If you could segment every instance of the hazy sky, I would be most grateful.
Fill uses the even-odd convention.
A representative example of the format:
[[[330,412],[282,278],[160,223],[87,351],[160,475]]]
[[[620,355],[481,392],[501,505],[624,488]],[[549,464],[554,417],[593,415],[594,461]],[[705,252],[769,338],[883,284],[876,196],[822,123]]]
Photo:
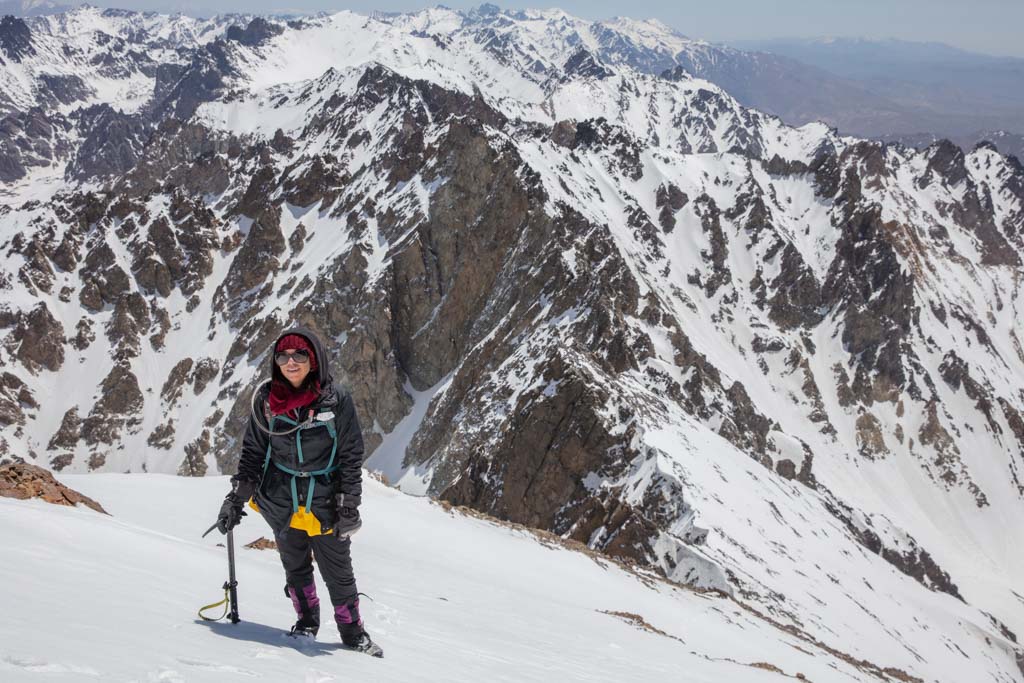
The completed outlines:
[[[657,18],[692,37],[720,41],[782,37],[853,36],[941,42],[979,52],[1024,57],[1024,0],[620,0],[542,0],[538,2],[493,2],[502,8],[557,7],[580,17],[598,19],[621,15],[636,18]],[[377,3],[360,0],[128,0],[92,0],[92,4],[146,10],[175,11],[204,16],[214,13],[235,12],[265,13],[286,11],[303,12],[349,9],[362,12],[374,10],[407,11],[438,5],[437,1],[387,0]],[[448,0],[441,3],[455,9],[478,6],[481,1]]]

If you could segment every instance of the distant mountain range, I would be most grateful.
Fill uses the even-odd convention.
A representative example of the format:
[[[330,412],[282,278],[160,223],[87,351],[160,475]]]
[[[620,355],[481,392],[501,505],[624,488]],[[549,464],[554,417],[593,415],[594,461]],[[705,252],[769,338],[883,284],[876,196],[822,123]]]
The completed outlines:
[[[769,55],[782,63],[790,59],[789,70],[776,83],[762,82],[747,92],[733,88],[730,92],[746,104],[777,114],[794,125],[820,119],[840,128],[844,133],[912,143],[946,137],[969,149],[983,138],[999,143],[1000,150],[1020,156],[1024,147],[1024,59],[981,55],[938,43],[839,38],[811,40],[803,39],[740,41],[732,43],[733,47]]]
[[[921,149],[937,139],[948,138],[966,150],[985,140],[996,143],[1001,152],[1024,157],[1024,59],[986,56],[940,43],[854,38],[804,38],[733,41],[727,46],[696,40],[663,39],[668,35],[682,36],[657,22],[645,22],[653,50],[636,50],[624,45],[615,49],[615,60],[654,75],[678,67],[721,86],[743,105],[777,115],[792,126],[820,120],[848,135],[898,142]],[[54,14],[70,9],[68,5],[48,0],[0,0],[0,14],[27,17]],[[603,24],[613,27],[614,19]]]

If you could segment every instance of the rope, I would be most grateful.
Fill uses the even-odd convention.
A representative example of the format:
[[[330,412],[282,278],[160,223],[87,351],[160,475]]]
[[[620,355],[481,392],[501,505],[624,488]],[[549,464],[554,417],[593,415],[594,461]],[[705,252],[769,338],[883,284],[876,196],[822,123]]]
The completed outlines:
[[[225,596],[223,600],[200,608],[198,612],[199,617],[206,621],[218,621],[225,618],[227,616],[229,609],[229,590],[227,586],[225,586]],[[209,609],[214,608],[221,605],[224,605],[224,611],[219,617],[213,618],[205,616],[203,612]]]

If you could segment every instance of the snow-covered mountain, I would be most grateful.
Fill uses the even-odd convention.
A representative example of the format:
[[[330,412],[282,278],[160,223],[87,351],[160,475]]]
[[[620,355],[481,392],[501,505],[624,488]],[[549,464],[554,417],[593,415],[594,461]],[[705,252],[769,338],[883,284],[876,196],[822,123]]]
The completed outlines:
[[[259,517],[249,517],[235,530],[240,623],[205,623],[196,618],[197,607],[220,598],[228,568],[221,534],[199,539],[228,483],[225,477],[190,479],[160,475],[62,475],[64,480],[102,500],[111,517],[88,510],[0,498],[0,532],[9,543],[0,560],[0,570],[8,585],[3,605],[23,616],[0,624],[0,676],[9,683],[40,680],[41,673],[73,680],[232,681],[236,680],[395,681],[454,681],[678,681],[681,670],[693,682],[735,681],[772,683],[783,674],[823,682],[838,674],[848,681],[877,681],[869,665],[845,659],[747,610],[733,599],[679,588],[649,573],[635,571],[520,528],[506,526],[404,495],[370,480],[364,494],[365,524],[352,543],[367,628],[386,651],[382,660],[339,650],[335,628],[323,626],[315,645],[296,646],[284,635],[295,614],[281,592],[281,567],[276,552],[243,547],[271,532]],[[37,551],[39,547],[64,547],[75,543],[74,582],[68,579],[69,566]],[[156,499],[177,501],[180,514],[168,515],[152,502]]]
[[[171,79],[175,74],[163,74],[177,66],[179,70],[188,64],[194,49],[223,34],[228,26],[248,23],[250,18],[231,16],[202,20],[180,15],[172,17],[84,6],[73,11],[25,19],[7,16],[0,25],[0,43],[3,47],[2,93],[4,110],[22,111],[37,107],[66,114],[77,108],[93,104],[106,104],[124,112],[135,112],[152,98],[159,78]]]
[[[1024,358],[1017,321],[1024,249],[1024,167],[985,145],[968,153],[942,141],[922,151],[842,137],[821,123],[791,128],[678,67],[653,76],[641,61],[707,49],[649,22],[585,22],[557,10],[506,12],[485,6],[466,13],[443,9],[368,17],[347,12],[288,23],[262,19],[217,32],[195,28],[177,49],[179,70],[130,108],[106,101],[18,110],[6,118],[39,122],[8,135],[0,168],[22,167],[7,181],[0,218],[3,452],[65,471],[156,471],[198,475],[233,469],[250,390],[266,371],[268,344],[293,320],[318,329],[337,360],[336,376],[352,390],[373,456],[368,464],[399,486],[556,534],[685,584],[726,593],[801,637],[871,666],[881,680],[1024,680],[1016,633],[1024,632],[1024,482]],[[173,18],[150,17],[147,35],[168,35]],[[17,44],[35,49],[37,33]]]
[[[1018,161],[1024,158],[1024,135],[1004,130],[975,131],[966,135],[953,136],[949,139],[963,149],[970,150],[980,144],[987,143],[996,147],[999,152],[1007,156],[1015,156]],[[914,135],[905,135],[895,136],[888,142],[895,142],[922,150],[944,138],[931,133],[921,133]]]

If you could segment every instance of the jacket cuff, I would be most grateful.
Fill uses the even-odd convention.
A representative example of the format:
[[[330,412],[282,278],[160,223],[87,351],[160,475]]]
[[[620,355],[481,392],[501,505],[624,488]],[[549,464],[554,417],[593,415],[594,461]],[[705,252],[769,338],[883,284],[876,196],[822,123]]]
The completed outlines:
[[[237,476],[232,478],[232,494],[243,502],[251,498],[256,489],[257,482],[246,479],[238,479]]]
[[[361,503],[361,495],[349,494],[341,492],[337,496],[337,503],[339,508],[342,507],[355,509],[358,508]]]

